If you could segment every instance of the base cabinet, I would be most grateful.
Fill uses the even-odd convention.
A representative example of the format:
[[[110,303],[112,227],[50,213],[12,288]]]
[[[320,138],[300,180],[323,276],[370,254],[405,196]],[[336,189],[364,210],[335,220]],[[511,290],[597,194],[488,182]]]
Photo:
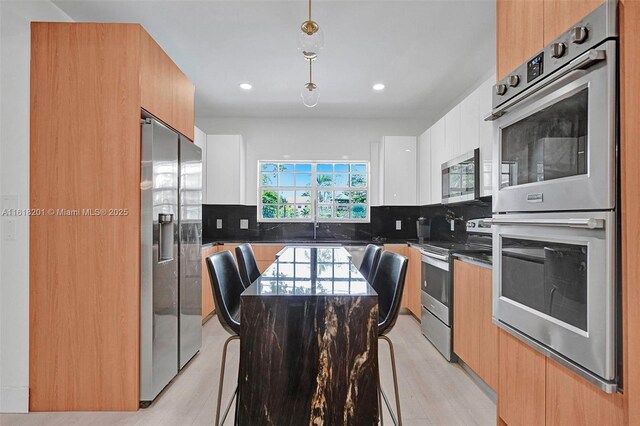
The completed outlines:
[[[624,400],[623,394],[606,394],[571,371],[536,351],[501,329],[499,335],[499,379],[498,404],[499,424],[512,426],[517,425],[537,425],[556,426],[579,425],[625,425]]]
[[[464,262],[456,259],[454,263],[453,324],[454,352],[490,387],[496,391],[498,384],[498,329],[492,322],[492,273],[490,269]]]
[[[405,285],[401,302],[401,307],[408,309],[415,317],[419,319],[421,315],[420,310],[420,283],[416,268],[420,267],[420,260],[416,253],[419,255],[419,252],[415,249],[405,244],[384,244],[384,250],[399,254],[408,258],[407,273],[405,280]]]
[[[408,250],[408,259],[409,259],[407,275],[405,285],[405,292],[407,299],[407,307],[417,320],[420,321],[421,315],[421,300],[420,296],[421,288],[421,255],[417,248],[409,247]]]
[[[214,301],[209,273],[206,259],[213,254],[218,252],[218,246],[210,246],[202,248],[202,318],[203,320],[211,315],[215,310]]]
[[[252,247],[254,252],[260,273],[263,273],[276,259],[276,255],[286,246],[280,245],[255,245]]]
[[[546,426],[583,425],[625,425],[623,394],[607,394],[602,392],[571,371],[560,365],[551,359],[547,359],[546,370]]]
[[[509,426],[541,425],[545,424],[545,383],[546,357],[504,331],[499,330],[499,373],[498,396],[498,413],[501,420]]]

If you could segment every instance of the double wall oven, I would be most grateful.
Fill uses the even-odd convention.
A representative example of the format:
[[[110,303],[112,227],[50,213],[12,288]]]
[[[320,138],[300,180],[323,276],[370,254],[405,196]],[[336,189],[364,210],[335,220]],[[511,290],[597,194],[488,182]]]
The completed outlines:
[[[493,237],[494,283],[493,313],[496,324],[577,372],[607,392],[616,392],[619,382],[620,339],[618,268],[617,147],[617,74],[616,2],[608,1],[495,86],[493,118],[496,133],[494,155]]]

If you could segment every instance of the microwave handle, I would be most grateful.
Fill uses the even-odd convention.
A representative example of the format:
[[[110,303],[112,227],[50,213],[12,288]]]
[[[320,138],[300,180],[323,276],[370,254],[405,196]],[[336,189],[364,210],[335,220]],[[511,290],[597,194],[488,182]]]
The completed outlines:
[[[575,228],[594,229],[604,229],[605,224],[603,219],[587,218],[552,219],[509,219],[496,218],[492,219],[483,220],[484,223],[494,225],[515,225],[538,226],[550,226]]]
[[[506,114],[509,109],[521,102],[535,93],[555,82],[558,82],[567,77],[575,71],[583,70],[598,62],[600,62],[606,59],[606,50],[601,50],[591,49],[569,63],[567,67],[556,75],[537,86],[532,91],[526,91],[517,96],[497,109],[492,111],[483,121],[492,121]]]

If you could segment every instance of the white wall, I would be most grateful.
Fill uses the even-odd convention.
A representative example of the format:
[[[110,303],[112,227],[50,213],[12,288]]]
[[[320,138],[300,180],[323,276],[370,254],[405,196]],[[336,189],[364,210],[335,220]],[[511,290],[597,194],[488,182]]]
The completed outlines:
[[[207,134],[238,134],[243,136],[246,143],[246,171],[247,175],[246,204],[254,206],[257,202],[257,160],[338,160],[342,159],[371,161],[372,205],[378,205],[376,186],[378,169],[374,163],[378,159],[371,156],[371,142],[379,143],[383,135],[398,135],[417,136],[424,128],[424,119],[331,119],[320,118],[316,119],[284,118],[223,118],[197,117],[196,125]]]
[[[0,192],[3,204],[0,209],[8,208],[5,196],[15,196],[17,201],[13,207],[24,209],[29,207],[29,76],[30,46],[30,21],[71,21],[70,17],[49,1],[22,1],[1,1],[0,24],[0,151]],[[28,218],[15,216],[17,236],[15,241],[0,240],[0,412],[28,412],[29,358],[29,249]],[[6,227],[8,218],[2,216],[2,228]]]

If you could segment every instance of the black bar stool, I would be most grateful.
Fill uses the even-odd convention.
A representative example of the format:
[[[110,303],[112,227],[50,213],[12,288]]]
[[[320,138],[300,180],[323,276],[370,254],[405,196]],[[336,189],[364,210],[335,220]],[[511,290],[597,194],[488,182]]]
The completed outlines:
[[[215,425],[218,426],[224,423],[232,404],[238,393],[237,387],[223,414],[222,422],[219,423],[222,394],[228,344],[233,340],[240,340],[240,296],[244,289],[241,278],[230,250],[211,255],[207,259],[207,265],[216,306],[217,316],[222,326],[230,335],[226,340],[223,348],[223,352],[216,409]]]
[[[380,259],[380,256],[382,252],[382,248],[373,244],[369,244],[366,248],[364,254],[361,265],[359,269],[361,273],[367,281],[371,282],[374,275]]]
[[[392,342],[386,334],[391,331],[396,322],[399,314],[401,301],[405,282],[408,260],[406,257],[392,252],[384,251],[380,256],[380,260],[371,284],[378,294],[379,315],[378,332],[378,338],[384,340],[388,343],[390,352],[395,394],[397,419],[394,414],[389,401],[380,384],[380,374],[378,374],[378,379],[380,392],[391,415],[394,424],[401,426],[402,422],[394,348]],[[382,412],[380,412],[380,422],[383,423],[382,418]]]
[[[261,275],[256,261],[254,253],[250,244],[246,243],[238,246],[235,249],[239,269],[243,284],[245,288],[249,287]]]

